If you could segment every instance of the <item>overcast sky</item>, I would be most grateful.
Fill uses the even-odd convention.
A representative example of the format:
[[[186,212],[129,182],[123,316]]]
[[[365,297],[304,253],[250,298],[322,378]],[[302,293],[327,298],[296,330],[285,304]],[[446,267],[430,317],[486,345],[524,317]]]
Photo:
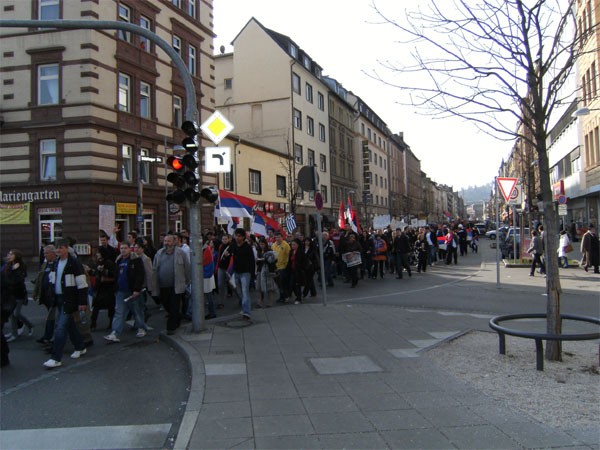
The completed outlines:
[[[403,132],[405,140],[421,162],[421,168],[433,181],[452,186],[457,190],[471,186],[493,182],[502,158],[509,154],[511,143],[498,141],[480,132],[469,123],[458,119],[435,119],[421,115],[412,107],[398,105],[395,100],[399,97],[398,91],[372,79],[364,73],[374,68],[382,69],[376,61],[388,59],[400,59],[402,50],[395,42],[395,32],[387,26],[380,24],[380,20],[372,9],[370,0],[304,0],[300,2],[287,0],[214,0],[214,10],[215,52],[224,44],[227,53],[234,50],[230,43],[252,16],[266,27],[290,37],[323,68],[323,73],[334,78],[346,88],[362,98],[382,119],[394,133]],[[378,5],[388,12],[398,9],[398,17],[405,6],[414,0],[377,0]]]

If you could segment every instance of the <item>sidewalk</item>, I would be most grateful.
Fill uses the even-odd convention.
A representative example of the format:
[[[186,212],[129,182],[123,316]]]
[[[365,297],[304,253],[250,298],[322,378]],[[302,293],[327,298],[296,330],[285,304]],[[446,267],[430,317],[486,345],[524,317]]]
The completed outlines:
[[[472,329],[488,331],[488,315],[333,302],[327,306],[317,303],[279,307],[253,311],[253,323],[249,325],[233,315],[208,324],[205,333],[191,334],[186,326],[174,336],[165,336],[187,356],[192,372],[191,393],[175,445],[175,449],[230,448],[511,448],[544,448],[557,447],[598,448],[598,431],[586,429],[555,429],[540,423],[460,381],[427,357],[426,350]],[[565,284],[586,283],[590,290],[598,286],[597,280],[572,272]],[[522,269],[502,269],[502,279],[508,276],[516,285],[529,276]],[[481,276],[489,283],[495,282],[495,264],[482,264]],[[526,280],[539,290],[543,283],[543,277]]]

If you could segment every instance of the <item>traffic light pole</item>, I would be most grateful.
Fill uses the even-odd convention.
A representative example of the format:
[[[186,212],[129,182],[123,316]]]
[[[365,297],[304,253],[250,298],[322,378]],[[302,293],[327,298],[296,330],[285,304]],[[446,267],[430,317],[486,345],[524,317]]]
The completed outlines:
[[[186,94],[186,106],[185,119],[197,123],[198,115],[195,87],[191,76],[185,63],[171,45],[151,31],[134,24],[116,21],[60,20],[0,20],[0,28],[49,28],[66,29],[121,30],[144,36],[167,53],[174,64],[183,81]],[[202,262],[202,251],[201,218],[200,206],[192,202],[188,202],[191,253],[190,259],[192,274],[192,293],[193,297],[192,318],[192,331],[198,334],[204,327],[203,271]],[[199,167],[195,169],[197,177],[200,181]]]

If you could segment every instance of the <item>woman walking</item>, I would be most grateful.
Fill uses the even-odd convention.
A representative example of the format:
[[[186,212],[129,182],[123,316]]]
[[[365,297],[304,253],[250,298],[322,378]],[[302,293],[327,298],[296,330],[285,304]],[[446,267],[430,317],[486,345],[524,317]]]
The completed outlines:
[[[536,263],[540,265],[541,273],[545,273],[545,266],[541,258],[543,254],[543,243],[536,230],[531,231],[532,239],[529,249],[528,248],[527,253],[532,254],[532,261],[530,271],[530,276],[533,277],[535,272]]]
[[[302,288],[305,284],[306,268],[307,262],[306,257],[302,248],[302,243],[300,239],[296,239],[291,242],[291,249],[287,269],[291,279],[291,284],[292,291],[295,295],[295,304],[300,304],[302,300]]]
[[[21,336],[26,325],[29,331],[28,335],[32,337],[33,331],[33,325],[21,312],[22,307],[27,305],[28,301],[28,296],[25,284],[25,280],[27,276],[27,270],[22,258],[22,254],[19,250],[13,249],[7,253],[4,267],[2,273],[2,284],[6,283],[6,288],[9,296],[13,297],[15,301],[15,306],[11,317],[12,333],[6,338],[8,342],[14,341],[17,336]],[[18,326],[21,322],[21,327]]]
[[[310,238],[305,238],[303,250],[307,260],[306,267],[306,272],[305,283],[303,291],[303,298],[306,298],[310,292],[310,297],[316,297],[317,293],[315,284],[314,280],[314,276],[317,270],[318,266],[318,261],[316,253],[312,242]]]
[[[109,323],[106,329],[111,331],[113,318],[115,314],[115,282],[116,266],[114,262],[110,260],[108,250],[100,246],[96,254],[95,285],[95,292],[93,297],[91,322],[90,327],[92,331],[96,330],[99,311],[103,309],[108,310]]]
[[[573,250],[572,248],[568,233],[564,229],[560,233],[560,238],[559,245],[557,251],[558,255],[559,265],[564,268],[568,268],[568,252]]]

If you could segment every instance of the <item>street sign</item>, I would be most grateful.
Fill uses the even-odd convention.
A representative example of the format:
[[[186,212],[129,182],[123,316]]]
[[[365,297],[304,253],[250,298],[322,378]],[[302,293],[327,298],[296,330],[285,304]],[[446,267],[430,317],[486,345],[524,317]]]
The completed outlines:
[[[517,178],[499,177],[498,176],[497,181],[500,190],[504,198],[507,203],[510,201],[511,195],[515,186],[517,182]]]
[[[558,215],[561,216],[567,216],[567,205],[565,204],[559,204],[558,207]]]
[[[318,189],[319,182],[319,178],[318,174],[313,166],[304,166],[299,170],[297,178],[298,184],[303,191],[313,191]]]
[[[168,207],[170,215],[171,214],[177,214],[180,210],[180,206],[174,203],[169,203]]]
[[[317,192],[314,199],[316,208],[319,212],[320,211],[323,209],[323,197],[321,193],[319,192]]]
[[[522,185],[520,184],[516,184],[511,193],[510,196],[508,203],[512,205],[521,205],[522,203]]]
[[[566,205],[567,201],[567,197],[564,195],[559,195],[557,199],[559,205]]]
[[[141,156],[140,159],[144,162],[150,162],[161,163],[163,162],[163,158],[161,157],[155,157]]]
[[[202,123],[200,128],[209,139],[216,145],[217,145],[233,130],[234,126],[219,112],[215,111],[206,121]]]
[[[206,147],[205,154],[205,171],[208,173],[227,173],[231,171],[231,147]]]

